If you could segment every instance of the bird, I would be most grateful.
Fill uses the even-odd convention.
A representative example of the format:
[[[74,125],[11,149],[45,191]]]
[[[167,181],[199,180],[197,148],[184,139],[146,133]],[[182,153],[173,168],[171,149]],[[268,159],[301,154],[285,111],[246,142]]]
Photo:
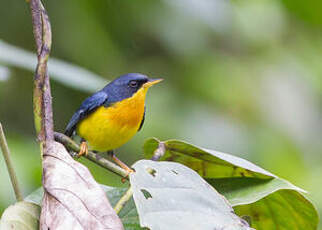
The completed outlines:
[[[78,156],[87,155],[89,149],[98,152],[105,152],[111,155],[115,162],[129,173],[134,171],[115,156],[114,149],[118,148],[130,140],[142,127],[144,123],[146,110],[145,103],[146,94],[149,88],[164,79],[158,78],[154,79],[139,73],[129,73],[120,76],[109,83],[103,88],[84,100],[71,118],[66,127],[65,134],[70,137],[77,135],[81,138],[80,149]]]

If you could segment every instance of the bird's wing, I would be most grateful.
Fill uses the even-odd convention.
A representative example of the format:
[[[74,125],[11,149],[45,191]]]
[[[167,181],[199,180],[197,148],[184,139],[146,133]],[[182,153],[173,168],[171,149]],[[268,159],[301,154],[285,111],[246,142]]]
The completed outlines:
[[[107,101],[108,97],[108,96],[105,92],[101,91],[99,91],[91,96],[84,100],[80,107],[74,114],[70,120],[65,130],[65,134],[69,136],[72,136],[77,124],[88,115],[92,112],[98,107],[102,105]]]
[[[144,107],[144,112],[143,117],[140,124],[138,131],[140,131],[144,123],[145,119],[146,107]]]

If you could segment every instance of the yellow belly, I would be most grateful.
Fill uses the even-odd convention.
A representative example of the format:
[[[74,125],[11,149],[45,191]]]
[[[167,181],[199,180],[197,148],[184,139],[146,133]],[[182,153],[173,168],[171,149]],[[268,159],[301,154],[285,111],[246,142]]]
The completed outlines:
[[[88,142],[90,149],[100,151],[105,151],[112,150],[119,147],[124,144],[132,138],[138,130],[144,115],[144,101],[146,93],[146,90],[142,89],[130,98],[124,100],[108,107],[101,106],[80,122],[77,126],[77,132],[79,136],[83,138]]]

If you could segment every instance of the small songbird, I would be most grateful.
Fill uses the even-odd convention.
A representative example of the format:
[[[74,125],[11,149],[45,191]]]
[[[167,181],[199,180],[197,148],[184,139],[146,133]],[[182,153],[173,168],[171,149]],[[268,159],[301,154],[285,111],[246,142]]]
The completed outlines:
[[[142,127],[145,119],[145,98],[149,87],[163,80],[161,79],[152,79],[142,74],[136,73],[128,73],[117,78],[108,84],[102,89],[86,99],[83,102],[79,108],[74,114],[66,127],[65,134],[71,136],[75,133],[81,137],[81,148],[78,157],[88,153],[88,148],[94,151],[105,152],[111,154],[116,163],[129,172],[133,171],[128,167],[115,156],[113,150],[121,146],[131,139]]]

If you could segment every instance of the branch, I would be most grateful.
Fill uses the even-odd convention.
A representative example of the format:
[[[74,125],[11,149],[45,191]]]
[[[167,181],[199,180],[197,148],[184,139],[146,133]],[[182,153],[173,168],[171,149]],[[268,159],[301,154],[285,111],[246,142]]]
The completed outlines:
[[[52,102],[49,79],[47,68],[47,63],[51,48],[51,28],[47,13],[44,8],[40,0],[31,0],[30,5],[31,12],[32,14],[33,30],[37,48],[37,52],[38,62],[34,79],[34,89],[33,96],[34,114],[35,126],[39,142],[40,140],[41,145],[45,142],[54,140],[53,131],[53,125]]]
[[[91,151],[89,151],[87,156],[84,156],[88,159],[106,169],[124,178],[126,177],[128,173],[123,169],[110,161],[95,153]],[[54,137],[57,142],[59,142],[64,145],[67,149],[75,152],[79,152],[81,150],[80,149],[79,145],[75,143],[72,139],[62,133],[54,132]]]
[[[1,123],[0,124],[0,146],[5,160],[10,178],[14,191],[17,201],[22,201],[23,199],[23,197],[20,189],[19,186],[15,171],[14,170],[11,160],[10,155],[10,153],[5,136]]]

